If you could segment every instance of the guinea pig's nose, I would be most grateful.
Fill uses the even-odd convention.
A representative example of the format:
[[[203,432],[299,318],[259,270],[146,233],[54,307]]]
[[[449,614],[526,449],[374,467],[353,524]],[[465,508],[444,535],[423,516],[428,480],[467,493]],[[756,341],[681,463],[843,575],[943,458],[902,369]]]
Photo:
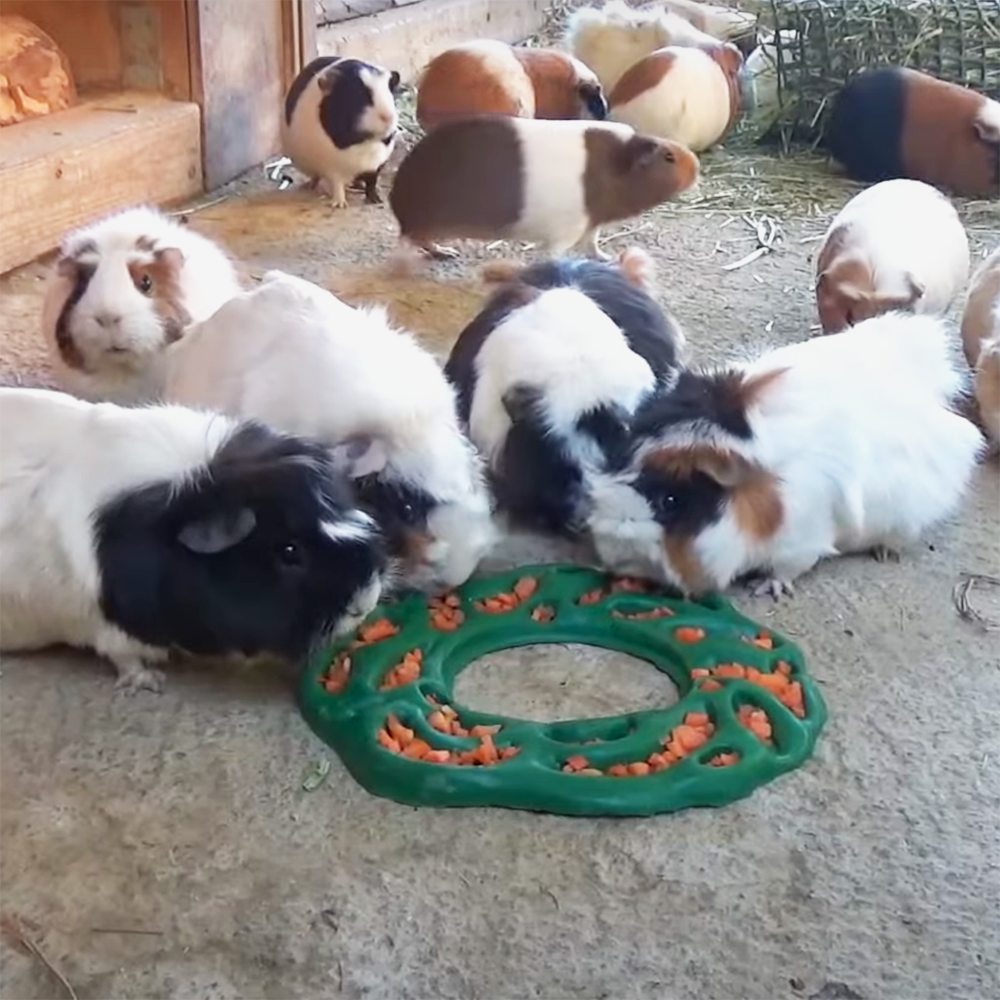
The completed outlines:
[[[120,318],[117,314],[113,314],[106,312],[102,312],[95,315],[95,320],[100,327],[108,329],[118,325]]]

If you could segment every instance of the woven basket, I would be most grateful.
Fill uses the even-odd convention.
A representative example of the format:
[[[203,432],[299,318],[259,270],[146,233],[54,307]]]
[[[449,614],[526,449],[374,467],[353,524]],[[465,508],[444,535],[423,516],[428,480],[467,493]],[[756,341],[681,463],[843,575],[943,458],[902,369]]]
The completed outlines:
[[[775,31],[771,42],[777,86],[777,113],[769,116],[766,130],[756,138],[779,141],[786,148],[797,141],[815,145],[820,141],[830,104],[842,85],[862,70],[882,65],[895,65],[921,70],[943,80],[970,87],[990,97],[1000,98],[1000,0],[768,0],[759,6],[763,28]]]

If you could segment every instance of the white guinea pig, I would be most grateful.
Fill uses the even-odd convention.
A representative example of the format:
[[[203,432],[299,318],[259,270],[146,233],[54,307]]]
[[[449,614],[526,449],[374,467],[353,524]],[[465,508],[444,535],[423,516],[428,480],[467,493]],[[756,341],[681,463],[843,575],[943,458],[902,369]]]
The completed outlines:
[[[571,257],[533,265],[513,273],[458,338],[444,372],[458,389],[459,411],[473,441],[486,456],[498,505],[520,526],[569,537],[585,534],[591,510],[590,477],[594,471],[617,467],[627,454],[629,420],[642,398],[673,377],[683,339],[677,327],[645,290],[651,263],[641,250],[625,250],[618,265]]]
[[[163,677],[148,665],[164,659],[170,647],[201,655],[273,653],[294,659],[306,654],[314,641],[353,629],[374,607],[380,595],[386,559],[375,522],[356,506],[349,483],[333,469],[324,448],[253,423],[242,423],[214,414],[165,405],[131,408],[85,402],[56,391],[2,388],[0,392],[0,641],[4,651],[30,650],[61,643],[94,650],[114,662],[121,687],[158,689]]]
[[[364,182],[367,202],[374,204],[382,202],[377,189],[378,175],[394,149],[398,121],[394,96],[400,84],[400,73],[359,60],[322,55],[311,61],[294,80],[287,94],[280,128],[282,148],[293,164],[313,181],[324,183],[334,208],[347,207],[346,188],[357,178]]]
[[[816,261],[816,299],[824,333],[833,333],[882,313],[904,310],[918,313],[943,314],[963,289],[969,274],[970,252],[965,230],[952,203],[935,188],[918,180],[895,179],[873,185],[852,198],[831,223]]]
[[[316,439],[333,449],[336,462],[354,482],[362,503],[372,512],[385,533],[403,584],[427,591],[460,585],[470,576],[494,539],[490,504],[479,457],[459,427],[454,394],[435,359],[407,335],[392,329],[382,308],[353,309],[313,283],[272,270],[258,287],[231,300],[211,318],[198,326],[171,353],[166,398],[172,402],[211,407],[236,416],[263,420],[275,427]]]
[[[86,399],[132,404],[157,400],[162,389],[163,357],[166,346],[180,338],[189,323],[207,317],[241,288],[231,259],[217,244],[150,207],[138,207],[118,213],[67,235],[51,275],[42,307],[42,328],[62,388]]]
[[[956,509],[984,445],[974,424],[953,412],[950,403],[964,382],[953,361],[947,329],[938,318],[889,313],[842,333],[772,350],[750,364],[710,373],[683,371],[674,386],[648,400],[633,419],[633,454],[628,471],[599,483],[594,496],[602,513],[595,518],[594,538],[602,562],[616,572],[651,576],[691,594],[722,590],[737,578],[750,573],[772,574],[757,592],[791,592],[792,581],[825,557],[868,550],[885,553],[912,541]]]

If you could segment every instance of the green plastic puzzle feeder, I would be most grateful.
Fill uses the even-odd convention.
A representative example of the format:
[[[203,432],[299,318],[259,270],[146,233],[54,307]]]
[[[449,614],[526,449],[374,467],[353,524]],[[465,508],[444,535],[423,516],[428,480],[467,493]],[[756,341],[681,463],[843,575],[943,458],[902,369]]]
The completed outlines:
[[[370,792],[412,806],[496,806],[571,815],[640,816],[674,811],[693,806],[722,806],[750,794],[757,787],[802,764],[810,756],[827,714],[822,697],[805,672],[801,651],[777,633],[762,629],[718,596],[691,603],[651,591],[636,581],[618,580],[586,567],[543,565],[472,580],[444,600],[415,595],[379,607],[359,633],[318,652],[307,665],[300,692],[302,711],[315,732],[336,751],[354,778]],[[678,688],[681,700],[669,706],[609,717],[542,723],[473,711],[453,702],[453,683],[460,670],[489,653],[527,644],[584,644],[630,654],[664,671]]]

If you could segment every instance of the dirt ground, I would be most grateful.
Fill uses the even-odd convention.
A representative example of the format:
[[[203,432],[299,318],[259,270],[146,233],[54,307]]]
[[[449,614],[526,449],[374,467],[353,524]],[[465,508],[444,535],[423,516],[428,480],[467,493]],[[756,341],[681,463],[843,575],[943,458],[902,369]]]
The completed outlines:
[[[951,593],[962,572],[998,573],[998,464],[984,463],[959,514],[892,565],[861,557],[825,564],[800,581],[797,597],[779,605],[733,593],[740,609],[800,642],[831,714],[812,761],[733,806],[641,820],[573,819],[498,810],[417,810],[372,797],[355,783],[299,717],[288,672],[182,662],[171,671],[163,695],[118,696],[110,667],[83,653],[4,658],[0,691],[2,900],[82,998],[503,997],[879,1000],[985,999],[1000,996],[1000,746],[997,739],[1000,678],[997,638],[957,615]],[[794,201],[775,194],[794,165],[773,159],[749,174],[738,159],[720,154],[705,161],[718,180],[606,246],[645,245],[659,264],[659,295],[677,314],[699,359],[715,360],[750,343],[803,339],[815,322],[810,259],[827,220],[853,190],[808,163],[799,173]],[[276,266],[325,284],[353,301],[375,297],[442,354],[482,299],[473,272],[484,251],[414,280],[391,280],[377,270],[395,239],[391,213],[359,204],[337,214],[305,192],[277,192],[259,171],[191,219],[192,225],[223,240],[254,275]],[[536,718],[566,718],[665,703],[676,696],[662,674],[626,658],[549,646],[495,657],[462,675],[458,693],[467,702]],[[0,281],[0,359],[6,381],[46,381],[35,329],[43,268],[34,264]],[[68,996],[42,963],[4,941],[0,992],[7,999]],[[774,252],[731,272],[722,269],[757,246],[741,215],[752,207],[780,218],[782,237]],[[506,541],[491,562],[506,564],[565,556],[537,538]],[[968,216],[976,253],[1000,241],[1000,217]],[[333,759],[328,782],[309,794],[300,788],[304,768],[322,758]],[[1000,617],[995,594],[975,598],[984,612]]]

